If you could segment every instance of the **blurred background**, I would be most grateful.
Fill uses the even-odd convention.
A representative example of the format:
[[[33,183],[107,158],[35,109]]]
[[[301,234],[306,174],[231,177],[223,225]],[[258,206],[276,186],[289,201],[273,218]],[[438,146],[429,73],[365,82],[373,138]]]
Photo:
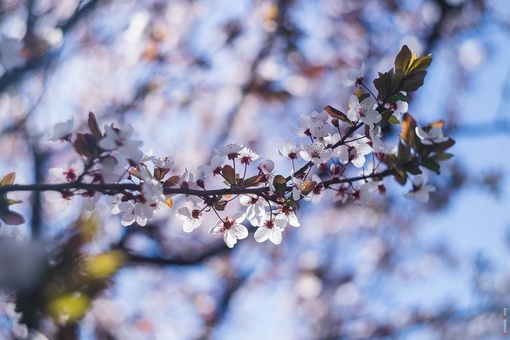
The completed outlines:
[[[79,198],[62,213],[40,193],[11,193],[9,197],[25,201],[13,209],[23,214],[27,222],[20,226],[0,225],[0,338],[113,339],[500,339],[504,331],[504,309],[510,307],[510,152],[510,3],[505,0],[226,0],[210,1],[176,0],[165,1],[81,0],[3,0],[0,4],[0,176],[16,171],[16,183],[50,183],[49,168],[62,167],[78,156],[67,144],[48,142],[55,124],[74,117],[74,131],[85,131],[89,110],[102,124],[133,125],[136,139],[144,140],[144,151],[175,158],[175,174],[209,163],[213,147],[228,142],[248,143],[249,147],[276,162],[276,171],[287,175],[291,165],[275,152],[299,125],[299,116],[330,105],[345,110],[353,89],[340,86],[347,69],[367,63],[366,83],[373,89],[372,79],[393,67],[393,60],[404,43],[420,55],[432,53],[434,59],[422,88],[412,96],[409,111],[421,125],[445,118],[447,134],[456,140],[453,160],[442,164],[442,175],[430,174],[430,181],[438,188],[425,205],[401,197],[410,189],[384,179],[389,191],[368,207],[336,203],[325,197],[318,205],[302,204],[299,228],[286,228],[281,246],[258,244],[250,237],[229,250],[219,236],[206,234],[217,218],[209,215],[193,234],[186,234],[175,214],[182,201],[177,200],[175,208],[163,210],[145,227],[123,227],[102,198],[93,214],[83,212]],[[399,126],[385,134],[396,137]]]

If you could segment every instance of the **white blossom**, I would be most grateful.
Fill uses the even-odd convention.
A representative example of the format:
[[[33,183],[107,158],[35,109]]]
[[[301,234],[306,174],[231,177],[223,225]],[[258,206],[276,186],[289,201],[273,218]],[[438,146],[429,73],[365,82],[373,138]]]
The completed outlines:
[[[186,201],[186,206],[179,209],[176,215],[177,218],[184,221],[183,226],[183,230],[188,233],[192,231],[200,226],[202,221],[202,214],[200,209],[195,208],[192,202]]]
[[[368,97],[360,103],[358,97],[353,94],[350,98],[349,106],[350,108],[347,113],[348,119],[352,122],[356,122],[360,120],[365,124],[370,126],[379,122],[382,118],[379,112],[373,108],[376,106],[376,100],[372,97]]]
[[[221,167],[223,164],[225,160],[225,156],[219,155],[213,155],[210,165],[202,165],[197,167],[197,169],[201,172],[202,172],[204,179],[212,174],[213,174],[213,176],[220,173]]]
[[[148,220],[153,217],[154,209],[152,206],[140,202],[134,203],[131,201],[127,201],[125,202],[121,202],[114,206],[111,211],[112,214],[118,214],[122,213],[121,224],[125,226],[129,226],[135,222],[141,226],[145,226]]]
[[[144,182],[142,184],[142,194],[149,204],[155,204],[160,202],[164,202],[166,200],[163,194],[163,187],[161,183],[157,180],[148,178],[144,178]]]
[[[280,155],[288,159],[293,159],[291,160],[297,159],[297,156],[300,150],[300,147],[296,145],[297,144],[293,141],[288,139],[284,142],[283,148],[277,150]]]
[[[59,123],[56,124],[53,129],[53,135],[47,140],[51,141],[68,140],[71,135],[71,131],[73,127],[74,123],[74,117],[72,117],[72,118],[65,122]]]
[[[260,156],[260,154],[255,153],[250,149],[246,147],[244,147],[244,148],[240,150],[238,154],[238,158],[241,164],[245,164],[249,165],[252,161],[257,160]]]
[[[367,144],[366,137],[358,140],[352,141],[345,145],[341,145],[338,149],[338,156],[342,164],[346,164],[350,161],[356,167],[361,168],[365,163],[365,156],[371,153],[373,150],[371,146]]]
[[[84,193],[82,194],[83,200],[83,208],[88,211],[93,211],[95,207],[95,203],[97,203],[102,196],[102,192],[95,192],[94,194]]]
[[[306,161],[312,161],[315,165],[323,162],[327,162],[330,158],[332,154],[332,148],[327,148],[321,143],[316,141],[309,145],[305,146],[303,145],[301,146],[302,150],[299,153],[302,158]]]
[[[225,145],[218,146],[215,150],[216,154],[223,156],[227,156],[230,159],[234,159],[238,157],[239,153],[244,147],[243,145],[234,142],[229,144]]]
[[[370,129],[370,135],[372,142],[372,146],[375,152],[379,153],[388,154],[394,154],[397,150],[397,146],[391,146],[386,144],[382,142],[381,137],[382,137],[381,128],[378,126],[376,126],[372,129]]]
[[[256,226],[260,226],[263,222],[266,215],[266,207],[268,207],[268,203],[263,199],[258,196],[254,195],[241,195],[239,199],[240,204],[247,207],[246,212],[246,218],[252,225]]]
[[[168,156],[169,157],[161,158],[153,158],[152,161],[155,166],[162,169],[170,169],[174,164],[174,160],[173,158]]]
[[[242,213],[237,213],[232,216],[232,220],[227,216],[224,221],[220,219],[214,226],[209,229],[209,233],[213,234],[222,233],[223,235],[224,241],[229,248],[233,248],[236,243],[238,239],[245,239],[248,235],[248,230],[244,226],[240,224],[245,218],[245,215]]]
[[[354,202],[359,205],[366,206],[370,205],[371,202],[373,198],[373,194],[377,189],[377,185],[371,182],[367,182],[362,184],[356,192],[354,196]]]
[[[416,175],[412,180],[413,189],[411,191],[404,195],[407,198],[414,198],[419,202],[424,203],[428,201],[430,192],[434,192],[436,189],[435,187],[430,185],[426,185],[427,180],[425,176],[421,175]]]
[[[359,70],[355,68],[349,68],[346,73],[347,77],[347,79],[342,81],[341,84],[345,87],[349,87],[356,84],[356,85],[362,81],[365,74],[365,63],[363,62],[360,69]]]
[[[133,127],[129,124],[121,129],[115,129],[111,126],[105,125],[105,135],[101,141],[99,141],[99,146],[105,150],[117,150],[118,152],[116,157],[121,163],[127,162],[127,160],[138,162],[143,158],[143,152],[139,149],[143,143],[141,141],[131,140],[130,139],[133,133]]]
[[[76,181],[78,177],[82,174],[84,170],[84,166],[82,161],[76,159],[70,161],[67,168],[50,168],[49,173],[55,178],[54,183],[66,183]]]
[[[257,229],[254,235],[255,240],[260,243],[265,241],[269,239],[269,240],[276,245],[280,244],[282,240],[282,232],[287,223],[284,215],[279,215],[274,218],[270,218],[265,220]]]
[[[432,126],[428,132],[426,132],[420,127],[416,127],[415,130],[417,135],[420,139],[423,145],[431,145],[435,143],[441,143],[447,141],[449,138],[443,135],[442,128],[439,126]]]
[[[277,209],[279,210],[279,215],[277,215],[277,217],[281,215],[283,216],[282,218],[290,225],[295,227],[299,227],[300,225],[299,220],[298,222],[297,216],[294,209],[293,210],[290,206],[284,205],[285,206],[281,206]]]

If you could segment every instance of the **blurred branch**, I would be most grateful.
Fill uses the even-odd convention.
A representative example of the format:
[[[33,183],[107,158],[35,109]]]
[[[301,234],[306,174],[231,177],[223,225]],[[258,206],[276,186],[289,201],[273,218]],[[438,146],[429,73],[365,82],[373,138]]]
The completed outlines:
[[[55,50],[51,50],[41,55],[36,56],[27,61],[23,66],[17,67],[5,73],[0,79],[0,93],[5,91],[10,86],[22,79],[28,72],[35,70],[45,65],[46,65],[58,55],[61,49],[61,47]],[[93,10],[99,2],[99,0],[92,0],[80,7],[78,7],[73,16],[64,23],[56,26],[56,28],[60,28],[64,36],[85,16]],[[27,20],[30,22],[31,19]]]
[[[129,265],[145,265],[150,264],[162,266],[187,266],[199,264],[203,264],[204,261],[212,257],[217,256],[230,250],[231,249],[227,248],[223,242],[221,242],[208,249],[203,250],[202,252],[189,257],[177,256],[172,258],[152,257],[145,256],[126,251],[128,257],[127,261]]]
[[[280,29],[286,21],[287,12],[294,0],[278,0],[276,4],[278,10],[278,14],[275,23],[279,26],[274,30],[267,33],[264,43],[256,56],[251,62],[250,71],[251,77],[241,86],[241,95],[238,101],[237,101],[226,115],[225,124],[226,128],[222,134],[217,137],[216,145],[224,144],[228,137],[230,131],[230,127],[233,125],[240,110],[249,93],[251,93],[256,86],[257,78],[255,72],[260,64],[270,53],[276,41],[278,34],[287,31]]]

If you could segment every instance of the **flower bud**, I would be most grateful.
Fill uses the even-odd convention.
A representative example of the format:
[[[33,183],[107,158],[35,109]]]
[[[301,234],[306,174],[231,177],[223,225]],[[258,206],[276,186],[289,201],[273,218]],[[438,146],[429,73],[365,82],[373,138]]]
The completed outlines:
[[[271,160],[266,160],[259,164],[258,169],[264,174],[269,174],[273,171],[274,167],[274,162]]]

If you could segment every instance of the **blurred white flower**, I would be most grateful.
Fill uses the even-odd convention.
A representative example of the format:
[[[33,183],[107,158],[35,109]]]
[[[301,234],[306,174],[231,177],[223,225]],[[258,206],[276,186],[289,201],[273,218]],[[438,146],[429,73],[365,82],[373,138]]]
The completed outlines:
[[[210,165],[202,165],[197,167],[198,170],[203,173],[203,177],[205,178],[213,174],[213,176],[220,173],[221,167],[223,164],[225,160],[225,156],[219,155],[213,155]]]
[[[140,141],[130,140],[133,133],[133,127],[129,124],[122,129],[112,128],[111,126],[105,125],[105,135],[101,141],[99,141],[99,146],[105,150],[117,150],[118,152],[116,157],[120,163],[128,163],[128,159],[138,163],[143,158],[143,153],[139,148],[144,144]]]
[[[363,62],[360,69],[359,70],[355,68],[349,68],[346,73],[347,77],[347,79],[342,81],[341,84],[345,87],[349,87],[356,84],[357,85],[361,83],[365,74],[365,63]]]
[[[415,130],[417,135],[420,139],[423,145],[431,145],[435,143],[441,143],[447,141],[449,138],[443,135],[442,128],[438,126],[433,126],[428,132],[428,133],[424,131],[421,127],[416,127]]]
[[[188,233],[192,231],[200,226],[202,221],[202,214],[200,210],[195,208],[191,201],[187,201],[186,206],[179,209],[176,215],[177,218],[184,221],[183,226],[183,230]]]
[[[430,192],[434,192],[436,189],[435,187],[430,185],[426,185],[427,180],[425,176],[421,175],[416,175],[412,180],[413,189],[411,191],[404,195],[407,198],[414,198],[419,202],[424,203],[428,201]]]
[[[135,222],[141,226],[145,226],[148,220],[153,217],[154,211],[155,208],[147,204],[144,204],[140,202],[134,203],[131,201],[127,201],[125,202],[121,202],[114,206],[111,211],[112,214],[118,214],[122,213],[121,224],[125,226],[129,226]]]
[[[68,120],[69,121],[58,123],[56,124],[53,129],[53,135],[47,140],[52,141],[62,141],[69,140],[71,136],[71,131],[73,127],[74,123],[74,118],[72,118]]]

